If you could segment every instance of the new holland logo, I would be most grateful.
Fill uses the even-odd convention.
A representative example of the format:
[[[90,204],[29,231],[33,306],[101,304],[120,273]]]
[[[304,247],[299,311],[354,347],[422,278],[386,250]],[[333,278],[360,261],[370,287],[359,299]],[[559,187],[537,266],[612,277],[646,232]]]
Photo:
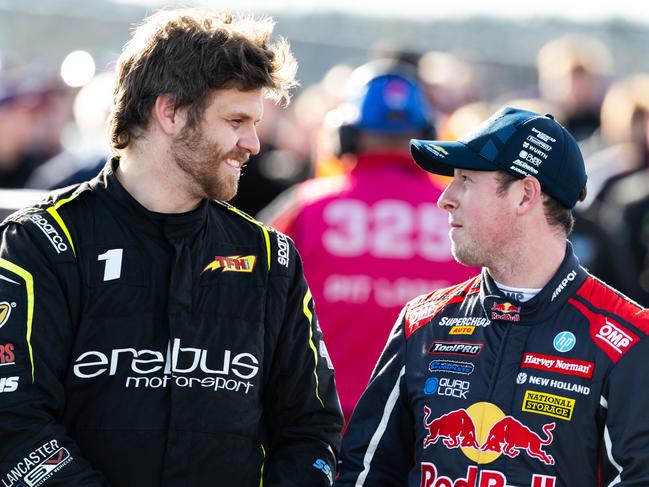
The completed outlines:
[[[6,324],[10,316],[12,307],[15,307],[15,303],[11,304],[7,302],[0,302],[0,328]]]
[[[212,262],[211,262],[204,268],[202,272],[211,271],[216,271],[222,269],[223,272],[242,272],[251,273],[254,268],[256,260],[256,256],[251,255],[245,256],[240,256],[216,256]]]

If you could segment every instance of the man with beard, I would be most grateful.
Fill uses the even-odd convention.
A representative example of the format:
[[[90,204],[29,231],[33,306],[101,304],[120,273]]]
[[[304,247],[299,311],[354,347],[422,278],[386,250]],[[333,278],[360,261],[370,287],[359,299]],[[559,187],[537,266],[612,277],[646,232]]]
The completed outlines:
[[[623,485],[649,485],[649,393],[646,389],[649,312],[582,269],[567,239],[573,224],[572,207],[586,195],[586,175],[582,156],[573,136],[550,116],[513,108],[504,108],[459,141],[411,141],[411,153],[418,165],[430,172],[454,177],[438,200],[438,206],[448,212],[453,255],[460,263],[484,267],[481,274],[463,283],[413,299],[404,307],[344,436],[337,486],[502,487],[521,484],[536,487]]]
[[[261,121],[264,96],[286,99],[294,81],[296,63],[285,41],[269,42],[274,23],[269,19],[238,18],[192,10],[156,13],[137,29],[119,59],[110,133],[115,155],[95,179],[51,194],[44,202],[18,212],[3,222],[0,263],[0,476],[4,487],[23,485],[70,486],[292,485],[319,486],[331,485],[342,422],[332,371],[299,258],[291,241],[225,203],[235,194],[243,164],[260,149],[255,127]]]

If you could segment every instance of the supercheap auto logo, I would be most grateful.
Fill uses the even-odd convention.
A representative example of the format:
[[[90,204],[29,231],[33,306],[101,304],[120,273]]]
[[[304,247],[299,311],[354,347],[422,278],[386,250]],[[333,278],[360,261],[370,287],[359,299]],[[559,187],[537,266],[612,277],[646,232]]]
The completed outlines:
[[[211,272],[221,270],[224,272],[239,272],[250,273],[253,271],[256,261],[256,256],[252,255],[242,256],[237,255],[235,256],[216,256],[213,261],[206,265],[202,272],[211,271]]]
[[[446,448],[452,449],[459,448],[466,457],[478,464],[488,464],[503,455],[514,459],[522,453],[547,465],[555,465],[555,460],[545,449],[553,443],[554,422],[548,423],[542,426],[543,436],[542,436],[514,417],[506,415],[498,406],[487,402],[478,402],[465,409],[458,409],[431,420],[431,409],[424,405],[423,426],[427,434],[423,442],[424,449],[440,441]]]

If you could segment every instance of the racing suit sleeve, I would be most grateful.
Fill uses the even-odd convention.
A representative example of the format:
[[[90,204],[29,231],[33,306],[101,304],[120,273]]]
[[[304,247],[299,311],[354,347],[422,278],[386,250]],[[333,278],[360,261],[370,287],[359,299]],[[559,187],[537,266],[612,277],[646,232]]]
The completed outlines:
[[[622,487],[637,487],[649,485],[649,390],[646,385],[649,374],[649,363],[646,358],[649,354],[649,337],[645,337],[621,357],[608,376],[600,402],[605,421],[602,443],[602,485],[614,485]]]
[[[22,486],[71,487],[79,486],[90,487],[108,486],[107,482],[84,460],[78,447],[67,434],[61,420],[66,398],[63,382],[75,328],[75,319],[79,306],[79,279],[66,279],[64,275],[75,276],[76,266],[70,249],[69,262],[63,262],[43,236],[34,225],[32,234],[24,225],[11,223],[2,227],[2,240],[0,244],[0,351],[0,481],[4,487]]]
[[[412,469],[414,456],[413,418],[409,407],[406,383],[406,340],[404,334],[403,318],[405,313],[404,307],[391,333],[386,346],[373,372],[366,390],[360,399],[353,413],[343,439],[339,475],[335,487],[364,486],[401,487],[407,485],[408,472]]]
[[[333,480],[340,442],[343,419],[335,386],[333,368],[326,349],[314,310],[314,303],[302,272],[302,265],[298,254],[292,242],[282,234],[278,234],[288,247],[288,260],[281,260],[280,267],[285,264],[288,269],[288,279],[271,280],[269,287],[269,310],[276,309],[281,302],[284,308],[281,316],[272,315],[271,319],[281,321],[264,400],[264,410],[265,422],[269,431],[269,449],[264,470],[264,487],[315,486],[330,486]]]

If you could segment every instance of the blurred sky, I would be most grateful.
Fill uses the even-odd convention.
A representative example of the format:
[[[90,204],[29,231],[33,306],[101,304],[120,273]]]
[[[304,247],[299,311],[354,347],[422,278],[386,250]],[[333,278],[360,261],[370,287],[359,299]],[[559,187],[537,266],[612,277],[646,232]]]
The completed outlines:
[[[508,0],[363,0],[228,0],[213,1],[187,0],[182,2],[163,0],[111,0],[117,3],[142,5],[152,7],[190,5],[213,6],[235,10],[252,10],[268,12],[301,13],[336,11],[352,14],[362,14],[370,16],[396,16],[423,20],[441,18],[463,18],[475,16],[485,16],[524,19],[538,17],[567,19],[577,21],[604,21],[616,19],[624,19],[649,24],[649,8],[643,0],[619,0],[600,2],[553,0],[534,1]]]

